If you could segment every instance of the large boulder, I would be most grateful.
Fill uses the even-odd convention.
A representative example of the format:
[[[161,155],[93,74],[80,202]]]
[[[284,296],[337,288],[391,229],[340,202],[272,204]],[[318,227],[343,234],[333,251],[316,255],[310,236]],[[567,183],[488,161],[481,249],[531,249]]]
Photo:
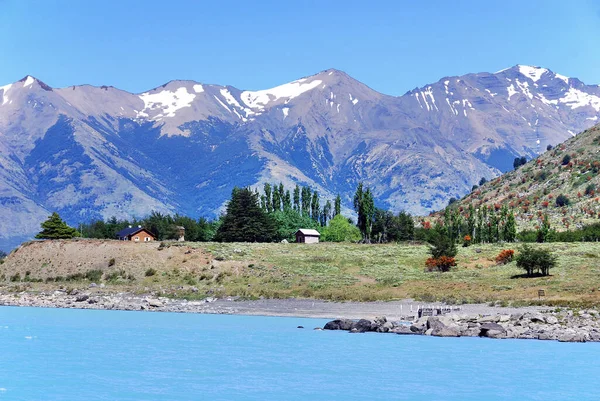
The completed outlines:
[[[412,330],[412,326],[404,325],[398,325],[390,330],[389,332],[397,334],[407,335],[422,334],[422,332],[416,332]]]
[[[326,323],[324,327],[325,330],[351,330],[354,323],[352,320],[346,319],[337,319]]]
[[[480,326],[480,332],[479,337],[497,338],[502,338],[506,336],[506,329],[498,323],[494,323],[490,322],[491,323],[485,323]]]
[[[583,333],[565,332],[558,336],[558,341],[561,342],[585,342],[586,340],[585,336]]]
[[[352,325],[351,331],[356,332],[362,333],[371,331],[375,331],[377,329],[377,325],[372,322],[372,321],[365,319],[360,319]]]
[[[457,337],[461,336],[459,331],[456,327],[448,326],[443,326],[445,327],[438,328],[433,330],[431,334],[432,336],[443,337]]]
[[[431,330],[430,334],[433,336],[446,337],[459,337],[460,333],[458,326],[454,322],[447,318],[435,316],[430,316],[432,317],[428,317],[427,322],[428,331]]]

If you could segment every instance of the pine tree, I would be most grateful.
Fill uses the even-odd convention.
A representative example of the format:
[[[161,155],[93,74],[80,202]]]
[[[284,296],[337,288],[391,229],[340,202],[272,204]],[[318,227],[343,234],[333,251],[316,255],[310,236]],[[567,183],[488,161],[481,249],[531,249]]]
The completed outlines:
[[[335,199],[334,204],[334,212],[333,217],[334,217],[341,214],[341,196],[338,194]]]
[[[257,195],[247,188],[242,189],[238,188],[234,188],[224,216],[215,236],[215,240],[227,242],[270,242],[277,239],[277,229],[274,221],[270,215],[260,208]]]
[[[68,239],[80,236],[80,235],[76,229],[68,226],[60,217],[58,213],[54,212],[47,220],[41,224],[42,231],[35,236],[35,238],[40,239]]]

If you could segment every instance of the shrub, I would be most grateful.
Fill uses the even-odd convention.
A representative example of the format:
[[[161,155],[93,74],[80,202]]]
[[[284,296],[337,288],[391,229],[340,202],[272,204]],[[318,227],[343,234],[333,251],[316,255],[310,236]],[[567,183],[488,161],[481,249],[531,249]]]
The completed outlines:
[[[567,154],[563,157],[561,164],[564,166],[564,165],[568,165],[569,164],[571,160],[571,156]]]
[[[101,280],[103,273],[103,271],[98,269],[93,269],[95,270],[90,270],[85,273],[85,278],[93,282],[97,282]]]
[[[595,191],[595,186],[594,184],[590,184],[586,187],[585,191],[585,195],[592,196],[594,196],[593,195]]]
[[[557,258],[547,249],[535,249],[528,245],[524,245],[520,251],[516,258],[517,266],[525,270],[528,276],[531,276],[535,272],[541,273],[541,275],[545,276],[549,275],[549,270],[556,266],[556,262]]]
[[[111,258],[108,263],[108,267],[110,267],[114,266],[116,262],[115,258]]]
[[[457,266],[454,257],[457,253],[457,249],[456,245],[444,227],[440,225],[437,225],[434,231],[430,242],[431,246],[429,250],[432,258],[427,259],[426,264],[430,272],[435,268],[439,271],[446,272],[453,266]]]
[[[455,258],[447,256],[441,256],[437,258],[431,257],[426,260],[426,264],[428,271],[432,271],[436,270],[442,272],[446,272],[450,270],[450,267],[456,266]]]
[[[472,238],[471,236],[467,234],[467,235],[464,236],[463,241],[463,247],[467,247],[471,244]]]
[[[568,197],[563,194],[560,194],[556,199],[556,206],[560,207],[567,206],[569,205],[569,201]]]
[[[148,268],[145,272],[145,276],[148,277],[150,277],[156,275],[157,271],[156,269],[152,268]]]
[[[508,249],[506,250],[502,250],[495,259],[498,264],[503,265],[510,263],[513,259],[514,254],[514,250]]]

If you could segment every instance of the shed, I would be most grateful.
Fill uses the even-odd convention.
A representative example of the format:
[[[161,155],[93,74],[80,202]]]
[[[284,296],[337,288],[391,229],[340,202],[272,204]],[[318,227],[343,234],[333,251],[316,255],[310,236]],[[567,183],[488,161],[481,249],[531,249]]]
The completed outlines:
[[[319,242],[320,234],[317,230],[311,229],[299,229],[295,234],[297,243],[317,243]]]
[[[130,226],[124,229],[117,233],[117,239],[124,241],[141,242],[149,242],[155,240],[155,236],[149,231],[141,226],[134,227]]]

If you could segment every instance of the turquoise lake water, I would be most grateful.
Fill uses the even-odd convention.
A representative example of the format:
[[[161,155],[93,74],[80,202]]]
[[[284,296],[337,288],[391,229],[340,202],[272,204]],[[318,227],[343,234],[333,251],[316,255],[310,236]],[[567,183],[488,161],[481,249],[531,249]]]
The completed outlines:
[[[600,400],[600,343],[572,344],[528,340],[497,340],[470,338],[438,338],[369,333],[361,334],[311,330],[324,324],[326,320],[316,319],[105,311],[0,307],[0,400],[371,400],[380,399],[403,400]]]

